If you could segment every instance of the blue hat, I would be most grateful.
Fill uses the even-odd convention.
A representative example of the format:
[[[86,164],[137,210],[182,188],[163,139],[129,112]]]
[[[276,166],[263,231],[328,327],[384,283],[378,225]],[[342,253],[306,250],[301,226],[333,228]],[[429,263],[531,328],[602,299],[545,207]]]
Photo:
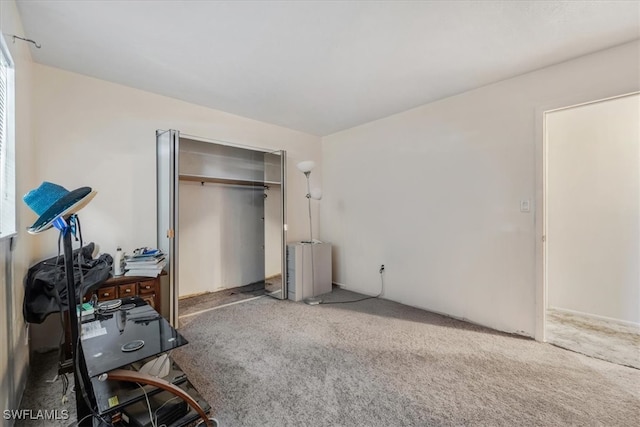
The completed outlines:
[[[28,229],[29,233],[35,234],[50,228],[56,218],[76,212],[86,205],[96,194],[90,187],[82,187],[72,191],[69,191],[62,186],[45,181],[36,189],[32,190],[23,197],[23,201],[39,216],[38,220]]]

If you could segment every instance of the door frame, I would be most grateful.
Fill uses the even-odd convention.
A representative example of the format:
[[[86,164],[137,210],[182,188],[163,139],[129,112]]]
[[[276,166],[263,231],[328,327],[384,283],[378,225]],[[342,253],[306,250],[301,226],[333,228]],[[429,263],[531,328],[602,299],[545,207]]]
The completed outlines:
[[[614,95],[609,94],[589,95],[579,95],[559,100],[549,104],[537,107],[535,113],[535,128],[536,132],[535,141],[535,167],[536,175],[535,180],[536,188],[535,221],[535,278],[536,288],[535,333],[534,337],[536,341],[546,342],[546,314],[548,299],[547,259],[546,238],[548,218],[547,219],[548,152],[547,148],[548,140],[546,120],[548,113],[554,112],[625,97],[640,94],[640,90]]]

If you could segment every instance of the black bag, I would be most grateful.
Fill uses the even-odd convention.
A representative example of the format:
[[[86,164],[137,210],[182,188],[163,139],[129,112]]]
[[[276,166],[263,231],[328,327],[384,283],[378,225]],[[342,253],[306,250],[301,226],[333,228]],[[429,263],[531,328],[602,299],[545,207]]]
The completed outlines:
[[[31,323],[42,323],[50,313],[68,310],[67,285],[63,255],[47,259],[36,264],[29,269],[25,278],[25,291],[23,307],[23,315],[26,322]],[[90,243],[85,246],[73,251],[73,270],[76,295],[76,300],[79,304],[85,294],[94,290],[107,280],[110,276],[113,261],[111,255],[103,254],[96,259],[91,258],[95,247],[94,243]],[[79,270],[82,269],[82,277]],[[80,264],[77,262],[80,257]]]

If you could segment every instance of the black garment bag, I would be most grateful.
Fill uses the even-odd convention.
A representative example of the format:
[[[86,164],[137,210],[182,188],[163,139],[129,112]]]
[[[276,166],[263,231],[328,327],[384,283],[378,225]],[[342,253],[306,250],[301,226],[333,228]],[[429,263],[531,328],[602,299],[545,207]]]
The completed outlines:
[[[25,291],[23,307],[24,320],[29,323],[42,323],[50,313],[68,310],[67,286],[64,260],[64,256],[60,255],[40,262],[29,268],[25,280]],[[77,301],[81,301],[84,295],[94,290],[107,280],[110,276],[113,261],[111,255],[103,254],[93,260],[94,243],[90,243],[73,251],[73,270]]]

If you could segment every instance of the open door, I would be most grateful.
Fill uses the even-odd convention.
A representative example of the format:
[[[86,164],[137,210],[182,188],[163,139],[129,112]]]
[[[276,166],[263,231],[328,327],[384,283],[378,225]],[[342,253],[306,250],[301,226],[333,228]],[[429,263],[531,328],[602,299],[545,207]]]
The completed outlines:
[[[265,284],[265,294],[278,299],[287,299],[286,266],[286,233],[285,200],[286,190],[285,185],[286,151],[276,151],[264,154],[264,183],[265,189],[264,212]]]
[[[177,286],[178,268],[178,240],[176,230],[178,222],[178,174],[179,132],[174,130],[160,131],[156,131],[157,157],[157,247],[166,254],[169,285],[169,322],[174,328],[178,328],[178,290]]]

